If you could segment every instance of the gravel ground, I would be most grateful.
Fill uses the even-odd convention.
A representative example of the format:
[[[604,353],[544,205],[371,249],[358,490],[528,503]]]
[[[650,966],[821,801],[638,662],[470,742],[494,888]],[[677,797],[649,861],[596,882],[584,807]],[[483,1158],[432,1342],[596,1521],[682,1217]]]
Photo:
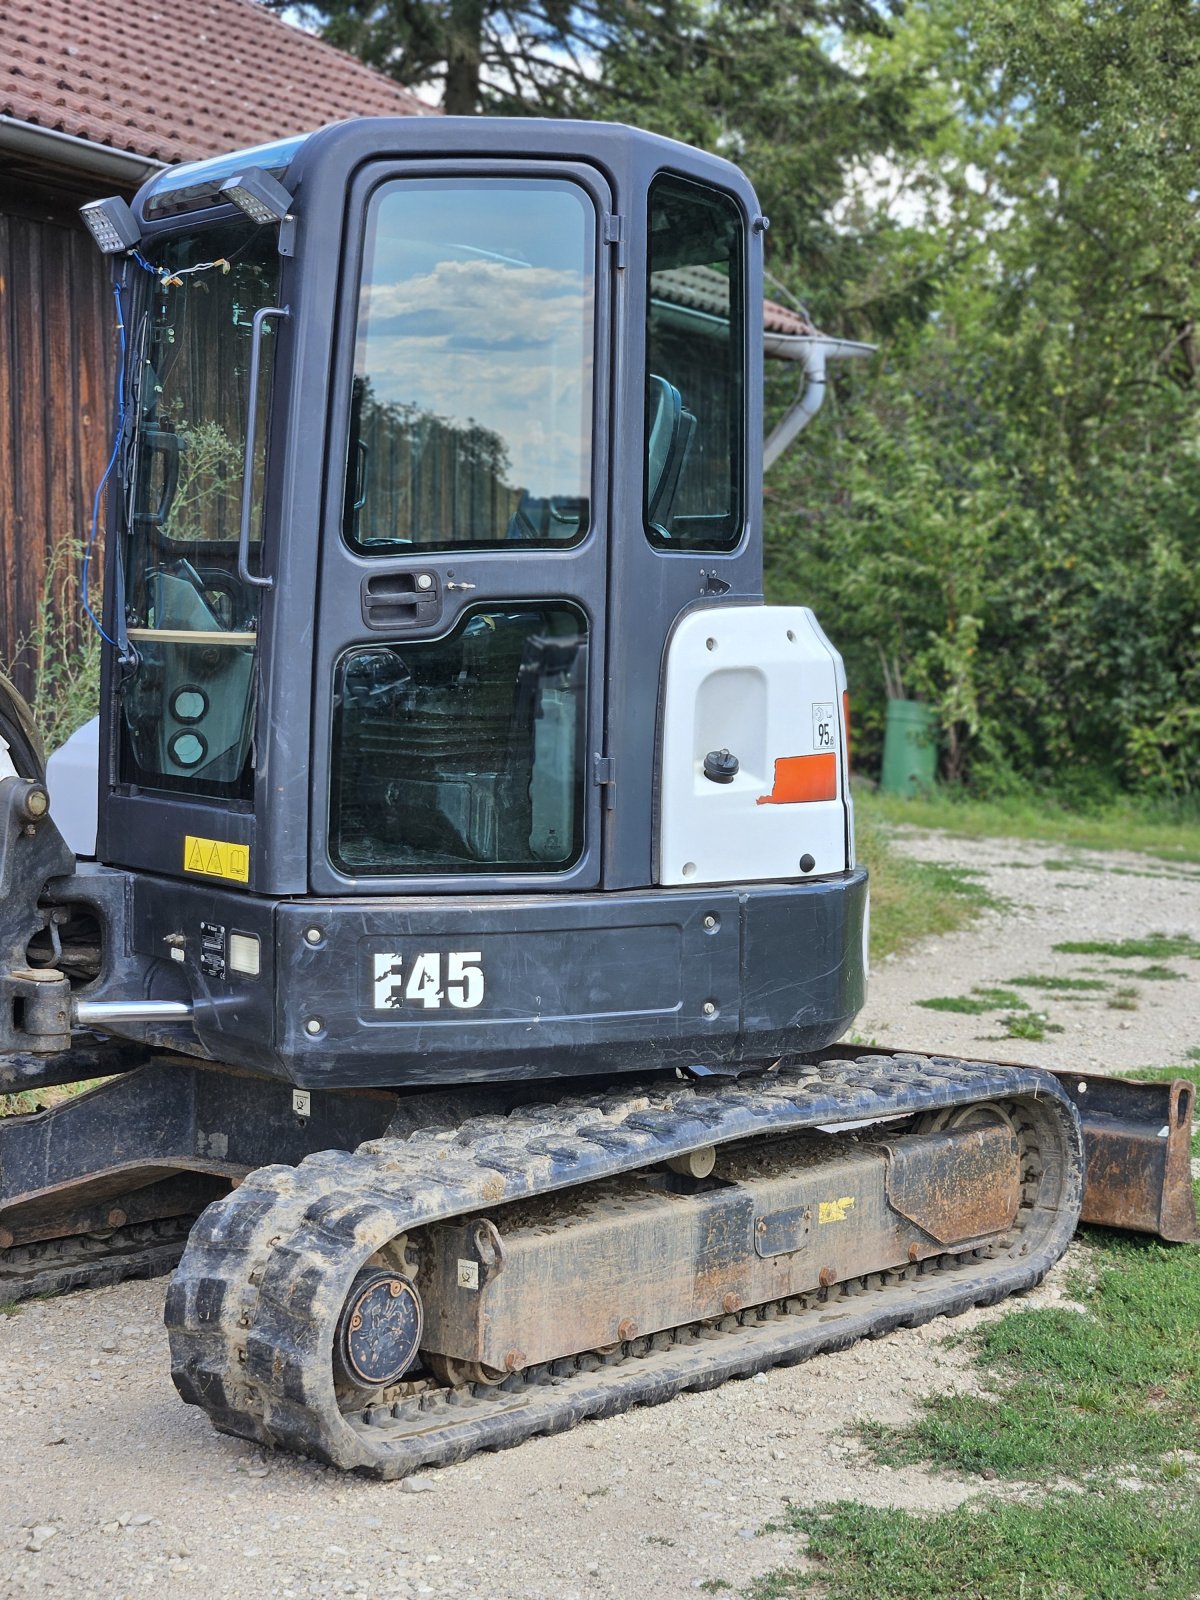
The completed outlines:
[[[1059,953],[1052,946],[1065,942],[1142,938],[1156,932],[1200,938],[1200,866],[1167,863],[1131,854],[1059,850],[1029,841],[955,839],[942,834],[902,830],[896,842],[914,857],[968,869],[1002,906],[985,912],[972,928],[954,935],[922,942],[900,956],[886,959],[871,975],[869,1003],[856,1022],[852,1039],[969,1056],[1014,1059],[1038,1065],[1117,1073],[1138,1067],[1180,1065],[1189,1049],[1200,1048],[1200,962],[1185,957],[1159,961]],[[917,1002],[930,998],[969,996],[973,986],[1003,986],[1025,976],[1107,980],[1113,988],[1097,995],[1018,990],[1059,1032],[1049,1032],[1044,1041],[1005,1038],[999,1011],[976,1016],[927,1009]],[[1141,980],[1130,975],[1154,964],[1180,973],[1178,980]],[[1128,1002],[1134,1009],[1113,1009],[1108,1003],[1117,986],[1134,991]]]
[[[7,1468],[0,1520],[0,1594],[135,1596],[151,1591],[216,1600],[257,1597],[462,1595],[487,1600],[682,1599],[711,1578],[736,1585],[795,1556],[795,1539],[761,1531],[787,1504],[843,1497],[916,1509],[950,1507],[978,1490],[978,1483],[916,1469],[889,1470],[867,1463],[851,1437],[856,1418],[904,1421],[923,1392],[975,1383],[967,1354],[945,1345],[946,1321],[702,1395],[692,1395],[397,1485],[354,1479],[217,1436],[198,1412],[180,1405],[169,1382],[161,1317],[164,1283],[128,1284],[28,1305],[0,1321],[0,1450]],[[1079,855],[1079,869],[1047,871],[1045,848],[994,841],[964,843],[915,833],[903,842],[915,854],[969,865],[1012,908],[986,914],[978,927],[884,964],[855,1037],[912,1047],[1111,1068],[1176,1061],[1200,1040],[1194,962],[1173,961],[1187,981],[1141,983],[1138,1011],[1053,999],[1048,1012],[1066,1031],[1046,1043],[994,1043],[995,1019],[928,1012],[913,1002],[1031,973],[1075,973],[1108,960],[1055,955],[1049,946],[1065,938],[1125,936],[1153,931],[1200,933],[1200,871],[1170,868],[1136,857]],[[1060,1266],[1026,1303],[1062,1301],[1065,1270]],[[963,1318],[954,1329],[997,1315],[992,1310]]]

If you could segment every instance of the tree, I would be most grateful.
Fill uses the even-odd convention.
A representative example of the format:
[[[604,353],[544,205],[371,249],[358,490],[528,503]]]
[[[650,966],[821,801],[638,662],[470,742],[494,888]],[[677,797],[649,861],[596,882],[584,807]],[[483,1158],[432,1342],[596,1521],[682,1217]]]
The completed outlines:
[[[554,115],[568,113],[572,99],[594,70],[594,62],[619,26],[668,27],[678,0],[644,3],[640,0],[444,0],[315,0],[297,5],[291,0],[265,0],[274,9],[287,11],[318,31],[329,43],[348,51],[414,89],[441,86],[442,110],[458,116],[480,112]]]

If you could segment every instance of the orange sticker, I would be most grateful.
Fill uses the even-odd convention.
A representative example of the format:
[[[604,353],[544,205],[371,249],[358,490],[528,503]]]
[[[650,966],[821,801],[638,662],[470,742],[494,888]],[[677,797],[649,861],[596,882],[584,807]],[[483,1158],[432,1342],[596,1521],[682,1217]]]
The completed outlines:
[[[790,804],[832,800],[837,797],[837,773],[835,752],[778,758],[774,765],[774,785],[770,794],[758,798],[757,804]]]

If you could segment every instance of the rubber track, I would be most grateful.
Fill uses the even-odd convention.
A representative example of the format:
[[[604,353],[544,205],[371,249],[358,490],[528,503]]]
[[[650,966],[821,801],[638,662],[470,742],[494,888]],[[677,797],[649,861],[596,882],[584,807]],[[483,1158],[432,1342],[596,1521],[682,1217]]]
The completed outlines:
[[[53,1295],[84,1287],[102,1287],[132,1278],[146,1278],[166,1274],[176,1266],[183,1252],[193,1218],[185,1217],[129,1225],[100,1234],[71,1236],[14,1247],[0,1252],[0,1307],[36,1296]]]
[[[946,1058],[898,1056],[789,1064],[765,1078],[697,1087],[655,1084],[468,1120],[461,1125],[371,1141],[352,1153],[330,1151],[309,1157],[297,1167],[263,1168],[199,1218],[168,1292],[166,1310],[174,1382],[185,1401],[202,1406],[220,1430],[386,1478],[463,1459],[478,1449],[507,1447],[531,1436],[722,1381],[996,1299],[1039,1282],[1074,1232],[1082,1194],[1083,1160],[1077,1115],[1056,1081],[1036,1071]],[[949,1270],[883,1275],[862,1297],[853,1283],[817,1311],[762,1317],[635,1343],[639,1356],[605,1366],[566,1360],[501,1385],[428,1392],[345,1416],[339,1409],[330,1356],[333,1326],[357,1270],[389,1241],[431,1223],[645,1167],[710,1144],[967,1105],[983,1100],[1019,1101],[1037,1158],[1013,1249],[1004,1259],[972,1259]]]

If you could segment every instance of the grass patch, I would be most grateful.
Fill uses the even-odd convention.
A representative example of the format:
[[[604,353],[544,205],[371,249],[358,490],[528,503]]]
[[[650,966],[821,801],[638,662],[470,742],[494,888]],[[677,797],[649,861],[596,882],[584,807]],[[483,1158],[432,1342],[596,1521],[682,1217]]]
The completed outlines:
[[[1138,969],[1125,968],[1113,969],[1113,975],[1129,977],[1149,981],[1171,981],[1183,979],[1186,975],[1175,970],[1158,964]]]
[[[1111,986],[1105,981],[1098,979],[1085,979],[1061,976],[1048,976],[1024,975],[1007,980],[1014,987],[1026,987],[1046,992],[1083,993],[1104,991]]]
[[[954,792],[936,789],[928,796],[910,799],[866,792],[856,797],[856,810],[877,821],[939,829],[964,837],[994,837],[1035,840],[1081,849],[1135,851],[1168,861],[1200,862],[1200,809],[1193,800],[1176,803],[1127,798],[1084,813],[1069,810],[1051,796],[1034,792],[1012,799],[979,801]]]
[[[1154,933],[1146,937],[1111,941],[1089,940],[1066,941],[1055,944],[1053,950],[1061,953],[1087,955],[1103,955],[1121,959],[1141,959],[1156,961],[1177,957],[1200,958],[1200,942],[1189,935],[1169,935],[1162,933]]]
[[[982,1015],[996,1008],[988,1001],[968,996],[943,996],[917,1000],[916,1004],[924,1008],[942,1012],[970,1015]]]
[[[1021,1010],[1029,1009],[1022,997],[1009,989],[980,986],[974,986],[969,996],[936,997],[916,1001],[917,1005],[937,1011],[973,1015],[980,1015],[1006,1007]]]
[[[863,1431],[877,1457],[892,1464],[927,1462],[993,1477],[1045,1480],[1064,1475],[1114,1476],[1134,1470],[1147,1480],[1162,1479],[1164,1458],[1179,1450],[1200,1451],[1200,1248],[1096,1232],[1090,1254],[1090,1273],[1078,1274],[1069,1287],[1089,1314],[1058,1308],[1013,1311],[970,1336],[989,1386],[985,1395],[943,1394],[928,1399],[924,1416],[910,1426],[894,1429],[867,1423]]]
[[[759,1600],[817,1592],[828,1600],[1130,1600],[1147,1595],[1159,1600],[1193,1600],[1200,1563],[1200,1503],[1193,1497],[1147,1499],[1134,1492],[1114,1491],[1097,1494],[1053,1494],[1035,1505],[989,1502],[926,1517],[843,1502],[817,1510],[792,1509],[783,1528],[807,1537],[806,1556],[819,1567],[817,1572],[774,1572],[757,1581],[748,1592]]]
[[[868,867],[871,877],[871,958],[874,963],[905,948],[920,938],[949,933],[969,925],[982,908],[999,904],[969,872],[938,864],[915,861],[891,849],[884,828],[856,813],[857,859]]]

